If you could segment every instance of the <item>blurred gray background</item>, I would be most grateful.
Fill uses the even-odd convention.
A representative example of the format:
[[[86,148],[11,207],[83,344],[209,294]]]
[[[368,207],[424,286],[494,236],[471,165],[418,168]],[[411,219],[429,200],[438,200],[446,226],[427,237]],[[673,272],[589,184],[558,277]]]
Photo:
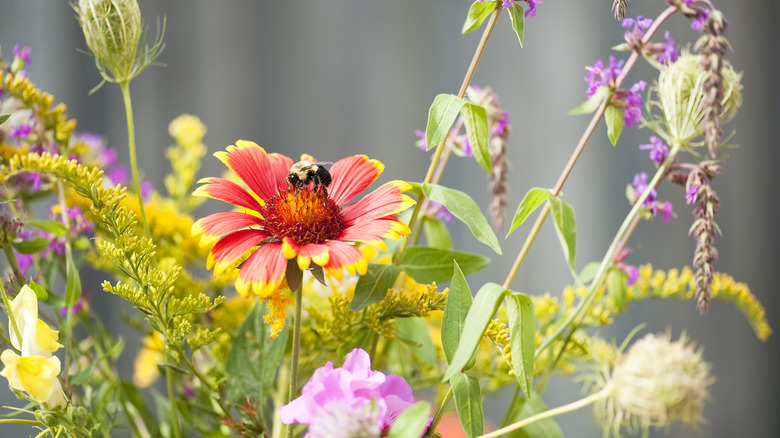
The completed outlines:
[[[305,152],[332,162],[350,154],[365,153],[387,165],[380,183],[393,179],[422,180],[430,158],[414,147],[413,129],[424,129],[429,105],[437,93],[456,93],[481,34],[459,34],[469,4],[466,0],[384,1],[346,0],[287,2],[182,0],[161,2],[140,1],[142,13],[153,32],[155,17],[167,17],[166,48],[159,60],[167,66],[150,68],[131,84],[142,173],[162,192],[162,176],[170,170],[162,151],[172,142],[166,131],[169,121],[184,112],[198,115],[209,128],[205,140],[212,153],[242,138],[255,141],[270,150],[296,157]],[[621,43],[623,30],[610,14],[610,1],[549,0],[538,5],[538,18],[526,20],[525,48],[521,49],[505,14],[500,19],[472,83],[493,87],[510,116],[513,132],[509,142],[511,216],[528,187],[552,187],[589,118],[566,113],[585,99],[584,67],[610,55],[609,47]],[[729,58],[744,75],[744,105],[728,128],[737,130],[724,172],[714,183],[723,204],[716,218],[723,231],[717,268],[748,284],[766,307],[771,322],[777,326],[776,272],[778,268],[777,193],[778,87],[777,2],[716,1],[730,23],[727,36],[735,51]],[[647,322],[646,332],[670,330],[676,338],[683,330],[701,345],[717,379],[701,430],[673,426],[667,436],[736,437],[780,436],[777,334],[767,343],[758,342],[744,317],[732,305],[713,301],[709,314],[700,318],[693,302],[642,302],[602,333],[620,340],[638,323]],[[15,44],[32,46],[33,63],[26,69],[35,84],[67,104],[69,115],[78,119],[78,129],[101,133],[127,160],[125,119],[119,88],[109,84],[90,97],[86,93],[101,80],[89,57],[76,51],[86,47],[73,12],[66,1],[4,0],[0,4],[0,44],[7,60]],[[636,150],[651,134],[645,130],[627,129],[616,148],[609,144],[602,123],[564,188],[564,198],[575,207],[578,229],[577,268],[600,258],[629,208],[624,193],[635,172],[653,170],[645,152]],[[686,234],[693,219],[680,188],[664,186],[659,195],[674,202],[677,217],[669,223],[644,222],[630,243],[638,249],[628,261],[637,265],[649,261],[659,268],[682,267],[691,263],[695,241]],[[552,227],[547,223],[512,287],[530,294],[559,293],[570,279]],[[502,282],[530,226],[526,224],[503,243],[504,257],[498,257],[470,236],[465,228],[454,224],[456,248],[482,253],[494,259],[487,269],[469,278],[473,290],[488,281]],[[442,183],[467,191],[486,207],[486,180],[478,165],[470,159],[452,159]],[[602,436],[589,409],[558,417],[567,437]],[[555,406],[580,398],[580,384],[558,378],[545,395],[548,405]],[[664,26],[680,44],[696,40],[684,18],[676,15]],[[667,4],[661,0],[631,2],[626,16],[656,16]],[[505,400],[489,396],[485,414],[499,422]],[[629,84],[641,79],[651,83],[654,71],[643,63],[628,78]],[[220,174],[225,167],[209,155],[200,176]],[[107,309],[120,307],[119,298],[98,293],[95,299]],[[19,404],[8,390],[0,389],[3,403]],[[128,365],[136,353],[131,336],[125,355]],[[203,209],[204,214],[222,207],[213,202]],[[17,436],[4,425],[1,436]]]

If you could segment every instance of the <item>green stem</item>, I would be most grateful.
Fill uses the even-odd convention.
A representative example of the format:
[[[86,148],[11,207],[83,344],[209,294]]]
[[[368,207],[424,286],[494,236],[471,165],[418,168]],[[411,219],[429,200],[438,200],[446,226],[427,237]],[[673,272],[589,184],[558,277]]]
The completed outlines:
[[[604,389],[587,397],[562,406],[544,411],[515,423],[492,432],[482,435],[476,438],[493,438],[498,437],[507,433],[524,427],[538,421],[565,413],[571,412],[594,403],[607,396],[608,392]]]
[[[20,330],[17,324],[16,318],[14,316],[12,310],[11,303],[7,295],[3,285],[3,281],[0,281],[0,294],[2,295],[2,299],[6,308],[7,313],[15,334],[16,334],[17,340],[19,344],[19,349],[21,353],[22,339]]]
[[[496,24],[500,14],[503,8],[499,7],[493,11],[474,54],[458,93],[458,98],[463,98],[486,46],[488,40]],[[443,153],[449,133],[449,131],[437,148],[427,172],[423,185],[431,182]],[[414,233],[419,233],[419,227],[416,227],[416,222],[420,214],[422,207],[426,200],[424,195],[421,191],[409,222],[409,228],[415,230]],[[399,264],[402,262],[404,253],[411,236],[402,239],[400,246],[395,258],[395,264]]]
[[[10,245],[7,245],[3,247],[6,256],[14,274],[15,279],[15,283],[22,285],[25,278],[19,266],[14,253]]]
[[[181,434],[178,416],[178,410],[176,404],[175,394],[173,384],[173,372],[171,366],[166,366],[166,371],[167,389],[171,413],[172,436],[175,438],[180,438]],[[166,352],[166,356],[170,357],[170,353]]]
[[[277,421],[274,421],[271,433],[271,438],[281,438],[284,434],[285,426],[279,421],[281,408],[285,403],[286,398],[287,400],[286,385],[284,384],[289,378],[288,374],[289,372],[289,367],[285,366],[280,367],[276,388],[273,398],[273,417],[271,417]],[[288,425],[286,429],[291,430],[294,425]]]
[[[291,359],[291,370],[288,401],[289,403],[297,397],[298,379],[298,371],[300,348],[301,322],[302,312],[302,284],[296,289],[295,300],[295,307]],[[293,428],[289,426],[287,433],[287,437],[292,438],[293,434]]]
[[[667,169],[674,160],[681,147],[680,143],[675,143],[672,147],[667,158],[659,168],[646,189],[635,203],[631,210],[624,220],[606,252],[592,281],[586,294],[574,310],[536,350],[535,357],[537,356],[562,334],[564,330],[570,326],[574,320],[582,314],[600,287],[617,247],[624,238],[626,234],[632,227],[631,225],[641,209],[643,204],[652,191],[666,174]]]
[[[123,82],[119,84],[121,88],[125,107],[128,131],[128,136],[129,152],[131,164],[131,169],[134,182],[134,189],[139,205],[139,209],[141,213],[141,218],[145,236],[150,237],[151,235],[149,226],[146,218],[143,198],[141,192],[136,153],[136,148],[134,126],[134,122],[131,99],[129,89],[129,82]]]
[[[435,431],[436,427],[444,414],[446,408],[449,402],[453,395],[453,390],[451,385],[448,390],[440,404],[429,428],[429,432],[426,436],[431,436]]]

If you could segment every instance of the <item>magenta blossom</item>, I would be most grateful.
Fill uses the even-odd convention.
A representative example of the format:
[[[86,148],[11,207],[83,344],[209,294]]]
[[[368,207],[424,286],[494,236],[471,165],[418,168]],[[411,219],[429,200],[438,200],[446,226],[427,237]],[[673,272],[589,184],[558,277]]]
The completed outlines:
[[[664,144],[661,139],[655,136],[650,136],[650,144],[639,145],[639,150],[649,150],[649,156],[651,160],[660,166],[666,159],[668,157],[669,151],[668,147]]]
[[[371,370],[370,357],[366,351],[358,348],[347,354],[342,367],[334,368],[331,361],[314,371],[313,375],[303,388],[302,395],[280,409],[280,418],[284,424],[300,423],[310,426],[305,438],[322,438],[338,436],[379,436],[390,428],[398,416],[415,403],[410,385],[400,376]],[[340,430],[336,436],[331,433],[335,430]]]

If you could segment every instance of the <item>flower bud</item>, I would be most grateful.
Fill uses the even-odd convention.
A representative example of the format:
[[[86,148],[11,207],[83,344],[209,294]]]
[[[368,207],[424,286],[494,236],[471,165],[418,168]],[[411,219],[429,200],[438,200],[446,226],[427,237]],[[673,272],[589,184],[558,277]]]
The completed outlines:
[[[702,64],[702,56],[688,53],[683,53],[677,61],[666,66],[660,71],[656,90],[664,116],[665,123],[672,139],[687,145],[697,137],[704,133],[705,84],[707,73]],[[726,123],[732,119],[741,103],[741,73],[736,73],[731,64],[724,60],[722,69],[723,91],[723,96],[721,100],[722,110],[720,114],[721,123]]]
[[[140,9],[136,0],[79,0],[75,7],[87,44],[95,59],[104,77],[103,69],[109,70],[117,82],[131,79],[139,42],[142,32]]]
[[[687,344],[684,335],[676,342],[671,342],[669,333],[662,335],[648,335],[633,344],[626,354],[618,358],[610,375],[601,382],[608,396],[596,404],[595,411],[606,430],[618,435],[623,425],[633,434],[637,428],[645,431],[651,426],[668,426],[678,420],[695,426],[701,421],[704,402],[708,396],[707,387],[714,381],[710,374],[710,366],[702,360],[701,351],[695,351],[693,344]]]

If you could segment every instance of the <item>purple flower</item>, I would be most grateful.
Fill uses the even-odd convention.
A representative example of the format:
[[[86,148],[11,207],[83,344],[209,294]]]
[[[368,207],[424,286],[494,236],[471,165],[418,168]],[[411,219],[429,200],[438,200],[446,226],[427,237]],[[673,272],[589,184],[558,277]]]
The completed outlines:
[[[703,27],[709,15],[710,9],[705,8],[698,11],[698,13],[691,23],[690,28],[694,30],[700,31]]]
[[[467,136],[463,135],[458,139],[461,146],[461,150],[464,154],[466,156],[472,158],[474,155],[474,153]]]
[[[18,45],[15,45],[13,49],[13,54],[17,57],[21,59],[27,64],[31,64],[31,60],[30,55],[31,48],[29,46],[25,46],[20,49]]]
[[[117,165],[107,170],[106,175],[110,180],[112,184],[120,184],[125,185],[129,178],[129,173],[128,169],[121,165]]]
[[[8,134],[8,138],[22,138],[27,139],[33,128],[32,124],[21,124],[13,127]]]
[[[658,165],[660,166],[665,160],[669,154],[669,150],[667,146],[662,143],[661,139],[655,136],[650,136],[651,144],[646,144],[638,146],[640,150],[650,150],[649,155],[650,159]]]
[[[632,183],[634,190],[634,197],[638,200],[648,187],[647,176],[646,172],[641,172],[636,174],[634,178]],[[655,216],[656,210],[655,202],[657,197],[657,193],[655,189],[652,189],[646,199],[642,205],[645,208],[649,208]]]
[[[653,22],[653,20],[649,18],[646,18],[640,15],[635,19],[629,18],[625,18],[622,23],[622,27],[627,28],[633,27],[641,30],[645,30],[651,26]]]
[[[641,107],[643,104],[643,100],[639,92],[644,90],[646,86],[645,82],[640,80],[632,86],[630,90],[626,94],[626,104],[627,104],[624,115],[624,124],[626,127],[630,127],[639,122],[641,118]]]
[[[664,202],[656,202],[656,207],[658,212],[662,214],[662,222],[664,223],[668,222],[673,214],[673,205],[668,200]]]
[[[663,47],[663,51],[658,57],[658,62],[665,65],[676,62],[677,58],[677,52],[674,45],[674,39],[670,38],[670,33],[667,29],[664,34],[666,41]]]
[[[29,267],[33,265],[34,261],[32,255],[26,254],[19,254],[14,249],[15,257],[16,255],[16,260],[22,274],[25,275]]]
[[[414,403],[414,397],[410,386],[402,377],[371,370],[370,356],[364,350],[356,348],[346,356],[343,366],[335,369],[330,361],[314,371],[313,375],[303,388],[302,395],[280,409],[280,418],[284,424],[300,423],[310,426],[306,438],[325,438],[333,435],[328,433],[336,426],[341,426],[340,434],[344,436],[366,436],[360,432],[386,431],[400,414]]]
[[[526,0],[528,7],[524,14],[524,17],[527,18],[529,17],[534,18],[536,17],[536,4],[537,0]],[[511,0],[510,3],[511,5]]]
[[[500,119],[495,120],[495,125],[489,135],[494,135],[498,136],[503,134],[509,124],[509,115],[507,112],[503,112]]]
[[[426,135],[424,131],[418,130],[414,130],[414,134],[420,138],[415,144],[419,149],[423,151],[427,151]]]
[[[152,190],[153,192],[153,186],[152,182],[148,181],[141,181],[140,185],[141,195],[144,202],[148,201],[149,195],[150,197]]]
[[[503,8],[508,8],[512,5],[514,0],[502,0],[502,4]]]
[[[455,218],[452,214],[444,205],[434,201],[431,201],[427,213],[428,216],[432,216],[446,223],[450,222]]]
[[[613,78],[619,77],[624,60],[618,60],[613,56],[609,56],[609,66],[606,68],[601,60],[597,60],[595,64],[591,67],[586,67],[589,73],[584,79],[588,83],[587,96],[591,97],[600,86],[609,86]]]
[[[691,184],[688,188],[687,192],[686,193],[686,200],[687,204],[691,204],[695,203],[698,192],[700,187],[699,185]]]

